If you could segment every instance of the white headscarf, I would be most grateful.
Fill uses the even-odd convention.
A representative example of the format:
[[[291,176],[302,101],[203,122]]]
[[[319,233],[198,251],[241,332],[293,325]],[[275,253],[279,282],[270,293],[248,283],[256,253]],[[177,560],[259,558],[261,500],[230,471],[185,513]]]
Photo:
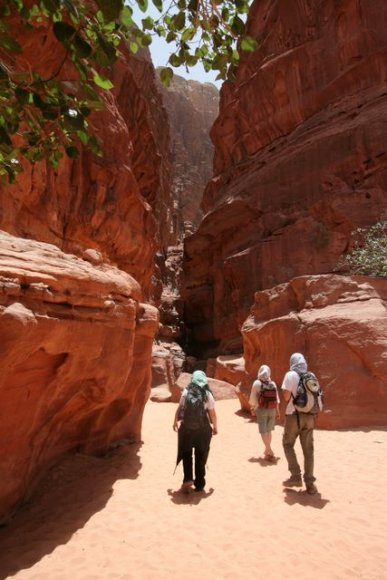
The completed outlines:
[[[265,382],[270,380],[271,371],[270,367],[266,365],[263,365],[259,368],[257,378],[260,380]]]
[[[207,384],[207,379],[206,374],[202,371],[198,370],[193,373],[191,381],[193,384],[201,388],[205,387]]]
[[[290,369],[297,372],[301,373],[307,371],[307,363],[305,357],[300,353],[293,353],[290,357]]]

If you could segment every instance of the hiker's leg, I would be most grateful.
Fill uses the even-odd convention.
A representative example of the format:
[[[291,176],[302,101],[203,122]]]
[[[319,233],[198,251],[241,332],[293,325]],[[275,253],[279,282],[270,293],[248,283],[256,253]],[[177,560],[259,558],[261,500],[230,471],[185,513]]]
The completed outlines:
[[[288,468],[292,476],[296,477],[300,477],[301,471],[294,449],[295,442],[299,434],[299,430],[297,422],[297,415],[285,415],[284,429],[283,436],[283,447],[284,451],[288,464]]]
[[[206,430],[206,432],[201,434],[198,439],[195,446],[195,473],[194,484],[196,489],[200,490],[204,489],[206,482],[205,478],[206,472],[206,465],[208,457],[210,446],[211,436],[211,432]]]
[[[184,475],[183,482],[192,482],[193,480],[193,464],[192,453],[193,451],[191,447],[189,450],[184,451],[182,455],[183,467]]]
[[[273,452],[271,448],[271,444],[272,436],[272,435],[271,431],[266,432],[261,434],[262,440],[265,446],[265,448],[264,452],[265,456],[273,456]]]
[[[271,455],[270,441],[271,443],[271,434],[268,433],[268,424],[267,426],[268,420],[266,410],[261,408],[257,408],[256,412],[258,428],[260,435],[264,445],[264,455]]]
[[[304,458],[304,481],[306,485],[314,482],[316,478],[314,476],[314,439],[313,434],[315,423],[315,416],[311,414],[302,414],[301,421],[300,442],[302,447]]]
[[[269,409],[267,410],[266,411],[266,426],[265,424],[266,432],[266,443],[265,441],[266,448],[265,455],[267,455],[271,457],[275,456],[271,447],[272,435],[272,431],[274,430],[275,422],[275,410]]]

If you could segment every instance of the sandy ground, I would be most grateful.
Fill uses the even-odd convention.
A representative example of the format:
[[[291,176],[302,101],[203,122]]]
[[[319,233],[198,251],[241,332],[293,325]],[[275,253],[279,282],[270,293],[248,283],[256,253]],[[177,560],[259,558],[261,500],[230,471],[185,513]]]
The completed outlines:
[[[262,450],[256,424],[240,414],[238,400],[218,401],[219,435],[213,438],[208,466],[206,493],[184,496],[179,492],[182,476],[182,466],[173,474],[176,451],[176,435],[171,428],[176,405],[149,402],[145,412],[142,445],[120,447],[102,458],[92,458],[79,455],[67,460],[50,473],[36,491],[32,500],[20,510],[10,525],[0,529],[0,579],[8,578],[46,580],[172,579],[188,580],[260,578],[309,580],[364,578],[368,580],[387,579],[387,513],[385,497],[387,462],[387,430],[316,431],[315,442],[317,483],[320,493],[313,497],[299,490],[284,490],[282,482],[288,475],[281,445],[282,427],[276,427],[273,447],[279,457],[277,464],[269,464],[259,458]]]

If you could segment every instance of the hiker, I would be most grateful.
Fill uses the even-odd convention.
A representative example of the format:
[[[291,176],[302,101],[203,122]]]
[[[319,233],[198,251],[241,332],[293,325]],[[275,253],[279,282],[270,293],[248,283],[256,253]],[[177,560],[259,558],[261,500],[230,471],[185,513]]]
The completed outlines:
[[[314,471],[314,447],[313,432],[315,425],[316,409],[312,408],[310,412],[298,412],[294,405],[302,374],[307,372],[307,363],[304,356],[300,353],[293,353],[290,358],[290,370],[285,374],[281,388],[283,392],[284,398],[287,403],[285,414],[283,438],[283,447],[288,464],[288,468],[291,474],[289,478],[282,483],[286,487],[302,487],[301,470],[295,453],[294,446],[297,439],[299,436],[304,458],[304,479],[306,490],[309,494],[314,494],[318,492],[315,482]]]
[[[217,417],[215,409],[215,401],[207,383],[206,374],[202,371],[195,371],[192,376],[190,384],[184,389],[174,418],[173,429],[178,432],[178,448],[177,465],[182,459],[184,475],[181,491],[186,494],[195,491],[203,491],[205,484],[206,464],[209,452],[211,437],[217,434]],[[194,473],[193,470],[193,451],[194,455]]]
[[[262,365],[259,369],[257,376],[257,380],[253,383],[249,399],[249,403],[252,416],[256,416],[259,432],[265,447],[264,450],[264,459],[270,461],[275,461],[275,456],[271,447],[272,433],[275,427],[275,421],[279,416],[279,403],[280,403],[277,386],[275,382],[271,380],[271,372],[270,367],[266,365]]]

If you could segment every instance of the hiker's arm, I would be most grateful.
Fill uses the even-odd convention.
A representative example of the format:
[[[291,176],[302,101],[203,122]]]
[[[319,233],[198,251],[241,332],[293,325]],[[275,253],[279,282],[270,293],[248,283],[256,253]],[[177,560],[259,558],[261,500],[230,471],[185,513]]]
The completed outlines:
[[[178,424],[180,412],[181,407],[182,403],[181,400],[176,410],[173,425],[173,430],[176,431],[178,430]]]
[[[291,392],[287,390],[283,389],[283,394],[285,402],[288,402],[290,400],[291,396]]]
[[[277,400],[276,403],[276,419],[280,419],[280,402],[279,391],[277,385],[275,384]]]
[[[215,409],[208,409],[208,413],[212,427],[213,434],[215,435],[218,433],[217,424],[217,417]]]
[[[258,393],[259,395],[258,386],[260,390],[260,386],[262,384],[258,381],[254,381],[254,382],[251,389],[249,400],[250,411],[252,416],[255,416],[257,407],[258,407]]]

